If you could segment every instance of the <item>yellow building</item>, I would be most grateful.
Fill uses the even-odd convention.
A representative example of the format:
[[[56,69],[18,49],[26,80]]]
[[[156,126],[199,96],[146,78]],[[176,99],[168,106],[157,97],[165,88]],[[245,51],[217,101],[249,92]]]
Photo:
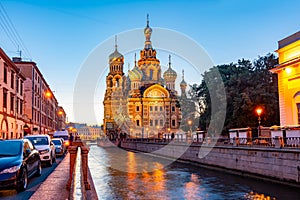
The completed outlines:
[[[275,68],[271,69],[272,72],[278,74],[278,84],[279,96],[280,118],[280,122],[281,126],[292,125],[300,125],[300,31],[288,37],[283,39],[278,42],[278,48],[277,52],[279,56],[279,64]]]
[[[171,63],[171,58],[169,55],[169,68],[162,74],[160,63],[156,56],[156,51],[152,46],[151,38],[152,30],[149,25],[149,21],[147,18],[147,24],[144,30],[145,40],[144,49],[140,51],[140,59],[136,61],[136,55],[133,69],[129,70],[127,77],[123,71],[124,57],[117,49],[117,45],[115,45],[115,50],[109,57],[109,72],[106,78],[106,91],[103,103],[104,105],[104,130],[107,135],[112,138],[116,138],[121,133],[126,133],[128,137],[138,138],[142,137],[147,138],[157,137],[164,133],[168,133],[177,132],[180,126],[181,118],[181,113],[175,85],[177,74],[172,68]],[[181,84],[181,94],[185,95],[186,84],[183,80],[185,84]]]

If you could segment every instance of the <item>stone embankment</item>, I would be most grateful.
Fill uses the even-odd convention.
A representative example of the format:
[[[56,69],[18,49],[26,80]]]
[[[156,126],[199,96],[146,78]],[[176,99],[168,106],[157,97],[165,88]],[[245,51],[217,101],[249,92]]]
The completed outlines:
[[[300,187],[300,149],[283,149],[258,147],[236,146],[214,146],[214,147],[202,145],[190,145],[172,142],[167,145],[165,143],[147,142],[123,141],[121,145],[122,148],[143,152],[151,153],[162,156],[172,158],[177,158],[181,161],[185,161],[205,167],[213,168],[245,176],[249,176],[257,178],[286,184],[298,187]],[[202,157],[198,155],[204,154],[203,153],[208,155]]]

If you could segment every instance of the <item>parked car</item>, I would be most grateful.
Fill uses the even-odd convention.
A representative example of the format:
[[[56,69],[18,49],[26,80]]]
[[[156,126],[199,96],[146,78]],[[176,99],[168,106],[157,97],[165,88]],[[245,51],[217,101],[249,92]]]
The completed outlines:
[[[69,138],[69,134],[67,130],[62,130],[64,131],[55,131],[53,135],[54,138],[62,138],[64,141],[64,145],[67,149],[70,144]]]
[[[63,143],[61,139],[59,138],[53,138],[52,141],[53,142],[55,146],[55,150],[56,156],[63,156],[65,152],[65,148]]]
[[[21,139],[17,140],[0,140],[0,189],[9,189],[13,188],[20,192],[26,190],[28,183],[28,178],[32,177],[33,175],[40,176],[42,172],[41,161],[38,150],[36,149],[28,139]]]
[[[40,154],[41,161],[44,162],[48,163],[51,167],[53,163],[56,162],[55,146],[51,140],[50,136],[48,135],[29,135],[24,137],[24,138],[29,139],[32,143],[38,150]]]

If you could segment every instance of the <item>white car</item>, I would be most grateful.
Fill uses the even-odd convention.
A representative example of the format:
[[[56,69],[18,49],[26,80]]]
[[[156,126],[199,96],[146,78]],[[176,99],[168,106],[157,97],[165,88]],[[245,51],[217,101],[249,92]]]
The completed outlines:
[[[56,162],[55,146],[51,140],[50,136],[46,135],[29,135],[24,137],[24,138],[29,139],[31,142],[39,152],[40,154],[40,158],[42,162],[45,162],[52,166],[52,164]]]

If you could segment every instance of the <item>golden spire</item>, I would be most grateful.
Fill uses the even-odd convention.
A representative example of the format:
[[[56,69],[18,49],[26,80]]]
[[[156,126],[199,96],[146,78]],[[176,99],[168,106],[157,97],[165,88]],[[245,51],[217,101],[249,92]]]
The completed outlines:
[[[146,39],[145,44],[145,49],[152,49],[152,46],[150,38],[151,38],[152,30],[149,25],[149,14],[147,14],[147,22],[146,26],[144,30],[144,34]]]
[[[115,50],[117,50],[117,35],[115,35]]]

